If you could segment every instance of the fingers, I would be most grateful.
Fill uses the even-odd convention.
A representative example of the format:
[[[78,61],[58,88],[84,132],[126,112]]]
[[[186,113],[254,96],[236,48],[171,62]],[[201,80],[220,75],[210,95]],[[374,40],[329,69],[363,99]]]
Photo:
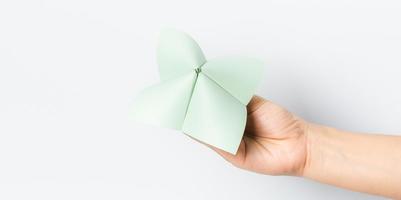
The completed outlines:
[[[265,103],[268,101],[263,98],[259,96],[255,95],[253,97],[248,104],[247,107],[248,114],[250,114],[255,111],[259,108]]]
[[[258,119],[260,115],[258,110],[264,110],[262,109],[263,107],[262,106],[269,102],[268,101],[261,97],[255,95],[251,100],[247,106],[247,120],[244,134],[250,136],[251,138],[254,134],[254,131],[255,127],[258,127]]]

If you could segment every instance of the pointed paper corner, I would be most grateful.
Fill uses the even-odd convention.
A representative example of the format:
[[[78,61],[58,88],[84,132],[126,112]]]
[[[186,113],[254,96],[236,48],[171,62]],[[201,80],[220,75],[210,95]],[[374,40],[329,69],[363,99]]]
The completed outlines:
[[[233,155],[236,155],[239,149],[241,142],[241,140],[236,147],[234,147],[227,149],[226,150],[222,149],[221,150],[225,151]]]

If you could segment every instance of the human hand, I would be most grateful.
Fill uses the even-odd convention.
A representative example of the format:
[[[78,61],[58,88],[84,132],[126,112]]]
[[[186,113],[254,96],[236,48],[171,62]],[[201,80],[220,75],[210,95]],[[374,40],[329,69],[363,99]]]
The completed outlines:
[[[254,96],[247,107],[248,113],[247,122],[244,135],[236,155],[234,155],[209,145],[214,150],[224,158],[235,166],[244,169],[264,174],[275,175],[289,175],[300,176],[332,185],[356,191],[379,195],[396,199],[401,199],[401,170],[401,136],[374,134],[366,134],[343,131],[333,128],[307,122],[299,118],[277,105],[258,96]]]
[[[234,155],[211,146],[209,146],[224,158],[235,166],[244,169],[264,174],[275,175],[302,175],[307,159],[307,148],[306,131],[307,123],[281,107],[258,96],[254,96],[247,107],[248,113],[247,122],[244,135],[237,153],[238,154]]]

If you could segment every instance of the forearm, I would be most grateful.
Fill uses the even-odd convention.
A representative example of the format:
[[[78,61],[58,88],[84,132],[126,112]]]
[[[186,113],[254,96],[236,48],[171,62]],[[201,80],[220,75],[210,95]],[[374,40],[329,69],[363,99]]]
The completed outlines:
[[[401,198],[401,137],[367,134],[360,134],[336,130],[336,129],[311,124],[308,129],[307,138],[308,154],[303,176],[321,182],[357,191],[386,196],[394,198]]]

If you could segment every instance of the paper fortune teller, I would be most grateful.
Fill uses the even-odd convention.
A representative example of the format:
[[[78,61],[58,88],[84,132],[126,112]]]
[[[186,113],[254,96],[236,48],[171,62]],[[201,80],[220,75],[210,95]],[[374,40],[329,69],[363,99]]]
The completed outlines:
[[[135,98],[131,113],[134,120],[145,123],[179,130],[196,139],[225,151],[236,154],[244,132],[247,114],[246,106],[252,97],[255,89],[261,78],[263,63],[255,59],[244,57],[224,57],[207,60],[197,43],[188,34],[174,30],[163,30],[160,35],[157,53],[157,59],[159,67],[160,83],[145,89]]]

